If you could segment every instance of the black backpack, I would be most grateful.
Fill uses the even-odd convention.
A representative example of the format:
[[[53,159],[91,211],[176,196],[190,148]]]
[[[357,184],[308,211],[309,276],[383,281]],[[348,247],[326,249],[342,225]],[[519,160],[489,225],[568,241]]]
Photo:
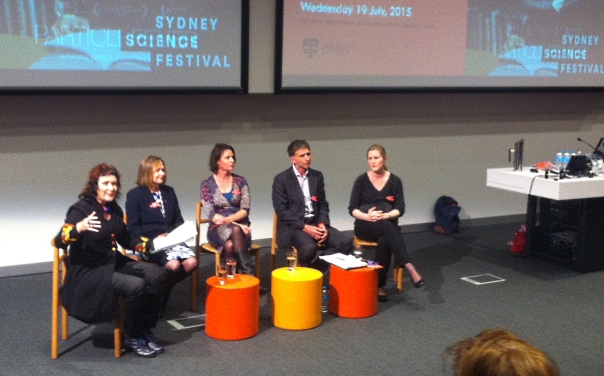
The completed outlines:
[[[436,200],[434,207],[434,212],[435,222],[434,227],[436,232],[443,234],[452,233],[458,231],[460,222],[459,213],[461,209],[456,200],[448,196],[442,196]]]

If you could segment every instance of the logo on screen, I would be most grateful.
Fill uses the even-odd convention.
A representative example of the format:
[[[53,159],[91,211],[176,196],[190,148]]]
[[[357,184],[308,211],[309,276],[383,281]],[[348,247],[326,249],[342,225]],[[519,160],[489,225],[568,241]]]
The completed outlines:
[[[319,52],[319,47],[320,43],[319,39],[313,38],[305,38],[303,41],[303,48],[304,52],[307,56],[311,58]]]

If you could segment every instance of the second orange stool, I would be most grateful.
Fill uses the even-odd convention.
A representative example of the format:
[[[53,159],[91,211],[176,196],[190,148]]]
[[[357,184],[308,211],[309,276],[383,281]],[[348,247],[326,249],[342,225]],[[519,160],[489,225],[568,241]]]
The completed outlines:
[[[346,270],[331,264],[330,271],[330,290],[329,311],[337,316],[348,318],[363,318],[372,316],[376,314],[378,309],[377,298],[378,269],[370,268],[361,268]]]

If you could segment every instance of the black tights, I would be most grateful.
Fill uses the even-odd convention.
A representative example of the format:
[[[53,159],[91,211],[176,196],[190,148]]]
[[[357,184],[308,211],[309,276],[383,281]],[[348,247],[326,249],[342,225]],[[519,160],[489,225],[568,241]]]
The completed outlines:
[[[222,255],[223,259],[233,258],[237,258],[236,253],[240,252],[247,249],[246,236],[244,232],[239,225],[233,225],[232,232],[230,239],[225,242],[223,246],[223,251]]]

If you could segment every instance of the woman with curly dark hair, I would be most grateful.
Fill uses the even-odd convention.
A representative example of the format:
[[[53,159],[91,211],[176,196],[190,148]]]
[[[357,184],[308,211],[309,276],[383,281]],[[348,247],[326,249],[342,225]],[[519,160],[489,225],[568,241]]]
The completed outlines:
[[[55,239],[55,244],[62,248],[69,247],[68,265],[66,279],[60,292],[60,297],[63,305],[71,316],[86,323],[96,323],[115,320],[117,313],[117,296],[124,296],[126,300],[126,330],[124,342],[136,355],[144,357],[153,357],[162,352],[163,348],[157,342],[150,329],[156,325],[158,301],[165,289],[166,270],[160,266],[138,262],[122,254],[117,248],[118,244],[124,248],[147,252],[147,239],[142,237],[132,237],[123,220],[123,211],[115,201],[119,194],[120,176],[116,168],[104,162],[91,169],[87,184],[79,196],[79,200],[68,209],[64,225]]]

